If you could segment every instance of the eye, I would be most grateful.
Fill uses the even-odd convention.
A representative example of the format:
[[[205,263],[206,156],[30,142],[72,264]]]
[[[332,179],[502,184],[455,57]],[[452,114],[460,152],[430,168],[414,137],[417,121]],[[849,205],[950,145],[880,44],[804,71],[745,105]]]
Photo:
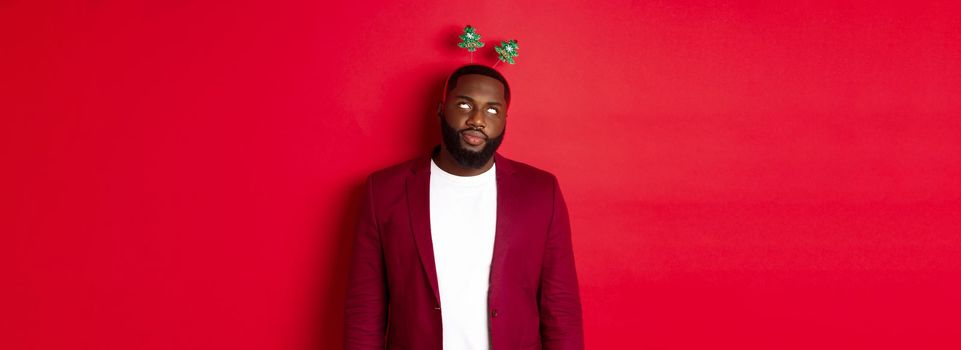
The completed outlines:
[[[468,110],[471,109],[471,105],[465,102],[460,102],[456,104],[457,108],[464,110]]]
[[[492,107],[490,107],[486,109],[487,113],[496,115],[497,113],[498,115],[498,110]]]

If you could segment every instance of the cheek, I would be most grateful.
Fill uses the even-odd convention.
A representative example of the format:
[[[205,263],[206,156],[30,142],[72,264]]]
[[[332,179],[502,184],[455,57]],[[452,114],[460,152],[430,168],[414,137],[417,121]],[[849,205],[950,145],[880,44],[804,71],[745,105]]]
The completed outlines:
[[[443,117],[452,125],[460,125],[464,120],[468,119],[468,114],[458,109],[454,108],[449,108],[445,110]]]
[[[463,123],[463,119],[459,118],[455,115],[453,115],[446,113],[440,117],[442,122],[446,124],[449,127],[453,129],[458,130]]]
[[[491,137],[496,137],[501,135],[504,131],[506,127],[506,124],[502,121],[496,121],[498,122],[493,122],[493,124],[488,124],[488,126],[492,126],[494,127],[491,131],[496,131],[496,135],[488,135]]]

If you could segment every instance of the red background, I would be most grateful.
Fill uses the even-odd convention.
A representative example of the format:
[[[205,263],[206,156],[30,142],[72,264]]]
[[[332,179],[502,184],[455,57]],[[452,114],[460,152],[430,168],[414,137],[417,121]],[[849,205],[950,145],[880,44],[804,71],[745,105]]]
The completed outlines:
[[[345,276],[360,185],[369,172],[426,152],[439,138],[434,111],[445,74],[468,59],[454,44],[462,25],[473,24],[488,44],[478,61],[492,64],[491,48],[502,39],[517,38],[521,47],[517,65],[502,67],[515,93],[502,154],[551,171],[559,177],[570,208],[589,348],[730,348],[747,349],[960,348],[961,336],[961,12],[955,1],[628,2],[440,1],[403,5],[391,2],[156,1],[93,1],[53,2],[0,0],[0,142],[2,158],[2,288],[0,349],[295,349],[340,347]]]

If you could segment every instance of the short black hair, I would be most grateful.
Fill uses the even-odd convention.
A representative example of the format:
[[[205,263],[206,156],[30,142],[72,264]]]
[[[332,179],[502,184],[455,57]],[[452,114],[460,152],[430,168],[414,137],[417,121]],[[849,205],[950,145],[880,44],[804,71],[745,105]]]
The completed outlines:
[[[464,75],[477,74],[487,76],[495,79],[502,83],[504,88],[504,96],[505,102],[508,106],[510,103],[510,88],[506,80],[502,74],[493,68],[489,66],[474,64],[468,64],[460,67],[453,71],[447,81],[445,95],[455,88],[458,78]]]

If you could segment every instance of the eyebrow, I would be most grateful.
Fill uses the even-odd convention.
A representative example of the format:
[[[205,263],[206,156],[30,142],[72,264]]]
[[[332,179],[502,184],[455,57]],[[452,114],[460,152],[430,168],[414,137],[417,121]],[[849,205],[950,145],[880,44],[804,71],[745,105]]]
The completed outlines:
[[[472,102],[476,102],[473,98],[466,96],[462,95],[458,95],[455,97],[462,98],[468,100]],[[486,104],[491,105],[503,106],[503,104],[499,102],[489,102]]]

